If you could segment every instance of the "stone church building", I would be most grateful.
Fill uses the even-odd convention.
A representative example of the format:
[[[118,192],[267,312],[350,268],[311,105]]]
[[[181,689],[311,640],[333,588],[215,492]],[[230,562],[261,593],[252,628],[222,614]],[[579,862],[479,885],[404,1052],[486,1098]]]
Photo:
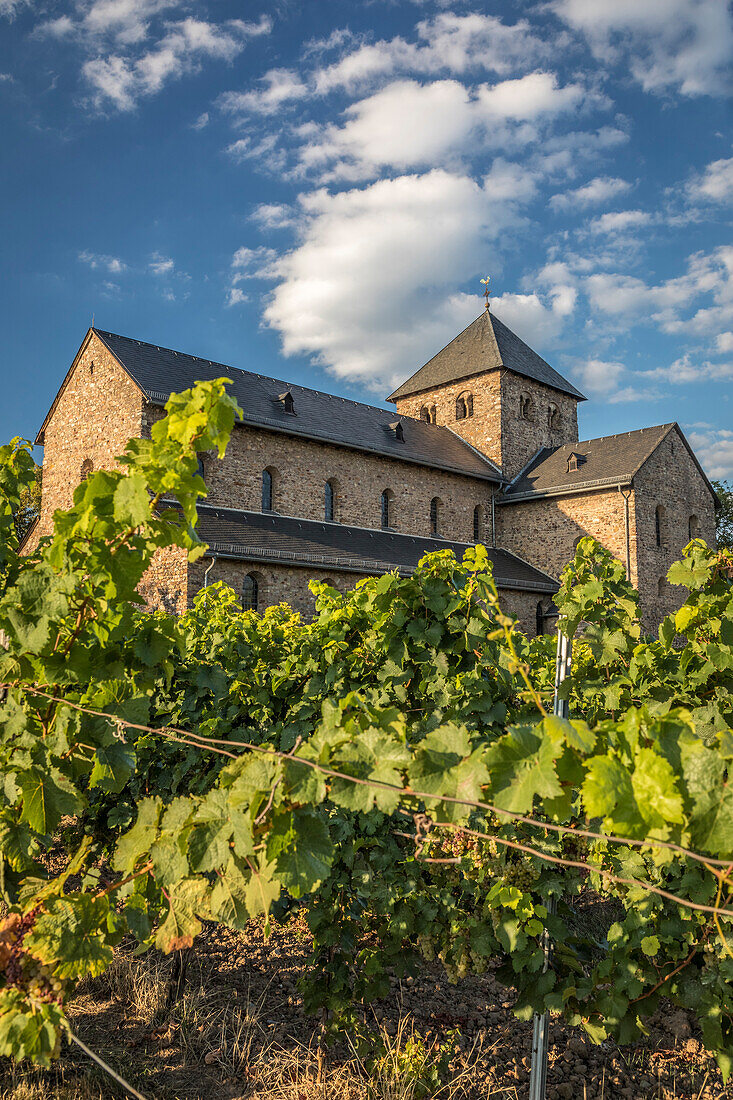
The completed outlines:
[[[640,592],[645,624],[651,630],[681,599],[664,577],[694,535],[715,544],[714,492],[686,438],[676,423],[580,442],[576,410],[585,397],[487,309],[478,318],[392,393],[393,412],[92,328],[87,333],[35,440],[44,447],[42,508],[26,542],[29,549],[51,530],[54,509],[69,507],[75,486],[94,469],[112,467],[130,437],[146,436],[170,395],[203,380],[226,376],[243,412],[223,461],[208,453],[199,457],[209,496],[199,506],[199,534],[209,545],[205,556],[192,565],[178,549],[162,552],[141,586],[149,602],[180,612],[204,584],[222,580],[234,585],[246,607],[259,609],[284,600],[308,616],[315,606],[308,579],[325,580],[344,592],[363,577],[393,570],[408,574],[427,551],[449,548],[460,558],[468,545],[486,544],[505,606],[531,635],[544,627],[560,573],[581,537],[591,534],[622,562]]]

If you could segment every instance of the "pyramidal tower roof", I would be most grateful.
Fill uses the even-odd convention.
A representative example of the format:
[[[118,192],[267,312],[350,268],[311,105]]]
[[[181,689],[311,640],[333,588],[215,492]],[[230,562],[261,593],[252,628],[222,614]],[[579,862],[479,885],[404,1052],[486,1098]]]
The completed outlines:
[[[399,398],[434,389],[442,385],[497,369],[503,368],[585,401],[584,395],[556,371],[501,321],[486,309],[478,318],[392,393],[387,400],[394,401]]]

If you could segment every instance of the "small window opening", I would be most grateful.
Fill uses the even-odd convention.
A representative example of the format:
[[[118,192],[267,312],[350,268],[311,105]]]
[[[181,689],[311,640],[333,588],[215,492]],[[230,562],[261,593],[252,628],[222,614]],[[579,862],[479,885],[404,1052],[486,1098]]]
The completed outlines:
[[[259,585],[258,580],[255,574],[247,574],[244,579],[242,589],[242,607],[244,611],[253,611],[257,612],[259,609]]]
[[[520,418],[528,420],[532,420],[532,399],[528,395],[520,395]]]
[[[536,634],[538,637],[544,635],[544,613],[542,601],[539,601],[536,606]]]
[[[262,512],[269,512],[274,510],[274,470],[267,468],[262,473]]]
[[[560,411],[558,407],[554,405],[550,405],[548,411],[548,425],[551,430],[556,430],[560,428]]]
[[[473,538],[474,542],[478,542],[481,537],[481,510],[480,505],[476,505],[473,512]]]
[[[693,514],[689,517],[688,528],[689,539],[691,540],[699,537],[700,531],[700,524],[697,516]]]
[[[581,466],[585,464],[587,460],[587,456],[573,452],[569,455],[567,466],[568,472],[573,472],[578,470]]]
[[[395,437],[398,442],[404,442],[404,431],[403,426],[401,421],[397,421],[390,423],[389,427],[394,433]]]
[[[655,511],[655,541],[657,547],[661,547],[662,543],[664,523],[664,509],[660,504]]]
[[[660,577],[658,581],[658,597],[662,598],[665,594],[666,590],[666,582],[664,577]]]
[[[433,497],[430,503],[430,525],[431,535],[434,537],[438,537],[440,532],[440,516],[442,503],[438,497]]]
[[[333,522],[335,515],[335,490],[333,481],[330,480],[325,483],[324,498],[324,517],[326,521]]]
[[[85,482],[89,477],[94,469],[91,459],[87,458],[81,463],[80,476],[80,481]]]
[[[430,410],[427,405],[420,408],[420,420],[430,423]]]
[[[437,424],[437,418],[436,405],[431,405],[429,412],[429,422],[433,424]]]
[[[391,527],[392,523],[392,518],[394,495],[391,490],[385,489],[381,495],[381,526],[386,529]]]

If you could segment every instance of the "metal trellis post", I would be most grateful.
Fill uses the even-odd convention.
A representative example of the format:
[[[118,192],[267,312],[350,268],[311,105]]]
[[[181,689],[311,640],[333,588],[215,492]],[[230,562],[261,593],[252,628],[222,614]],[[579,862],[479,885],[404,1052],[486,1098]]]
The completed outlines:
[[[529,1100],[545,1100],[549,1042],[549,1014],[547,1011],[541,1015],[534,1015]],[[572,656],[572,640],[564,634],[558,625],[555,682],[553,712],[556,716],[567,719],[569,714],[568,701],[559,699],[559,688],[570,671]],[[551,959],[551,944],[549,935],[546,929],[543,936],[544,956],[543,972],[547,972]],[[550,898],[547,903],[548,913],[555,913],[555,898]]]

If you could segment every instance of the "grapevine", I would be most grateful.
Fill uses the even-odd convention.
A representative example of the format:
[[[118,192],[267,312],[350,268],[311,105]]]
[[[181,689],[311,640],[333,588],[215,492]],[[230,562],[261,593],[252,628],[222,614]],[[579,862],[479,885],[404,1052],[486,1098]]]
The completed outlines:
[[[0,890],[7,912],[0,926],[0,1054],[49,1064],[69,1030],[64,1008],[79,979],[104,972],[123,936],[165,953],[192,946],[206,920],[240,929],[254,917],[283,921],[303,910],[314,937],[305,1006],[320,1018],[324,1037],[356,1022],[361,1005],[385,993],[390,973],[407,973],[424,957],[439,959],[455,982],[492,964],[514,994],[519,1017],[550,1009],[597,1039],[633,1040],[664,995],[697,1016],[706,1042],[727,1076],[733,1055],[733,803],[728,780],[733,755],[733,558],[693,540],[668,575],[688,596],[651,639],[642,633],[636,595],[619,563],[589,538],[581,541],[557,597],[562,629],[576,638],[573,672],[564,685],[572,720],[549,715],[555,658],[550,639],[526,639],[502,608],[484,548],[470,549],[460,563],[447,551],[426,556],[410,578],[390,574],[361,582],[347,595],[315,583],[316,617],[310,624],[284,606],[243,614],[232,589],[213,584],[180,619],[142,610],[138,588],[156,553],[174,545],[194,559],[205,550],[196,535],[196,502],[206,491],[197,471],[196,452],[224,449],[239,411],[220,380],[173,396],[148,440],[131,440],[117,471],[98,471],[76,490],[71,509],[56,514],[53,533],[26,557],[19,553],[13,520],[34,470],[29,445],[17,440],[0,450],[0,628],[8,646],[0,651]],[[601,940],[585,932],[574,909],[590,887],[617,912]],[[45,853],[54,839],[67,853],[63,871],[52,871]],[[551,969],[542,971],[545,929],[557,944]]]

